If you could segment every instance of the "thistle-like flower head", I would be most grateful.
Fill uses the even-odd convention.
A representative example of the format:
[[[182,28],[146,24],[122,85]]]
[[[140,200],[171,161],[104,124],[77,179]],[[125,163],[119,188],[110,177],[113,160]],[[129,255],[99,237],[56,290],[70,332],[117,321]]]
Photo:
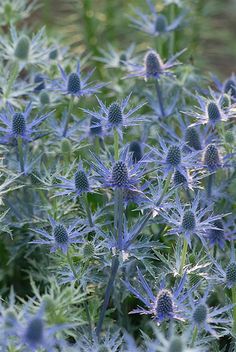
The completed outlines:
[[[131,96],[131,92],[127,97],[120,102],[116,101],[107,106],[99,99],[97,99],[99,106],[99,111],[93,111],[85,109],[82,109],[85,113],[89,115],[93,118],[98,120],[98,127],[99,123],[105,125],[106,129],[110,130],[111,129],[116,129],[122,138],[122,129],[131,126],[135,126],[140,125],[141,122],[145,121],[145,118],[141,116],[134,117],[130,117],[143,106],[147,103],[142,103],[127,111],[127,107]]]
[[[227,314],[234,306],[233,304],[228,305],[220,308],[218,307],[208,307],[206,302],[209,294],[209,288],[205,290],[204,296],[197,301],[193,300],[192,294],[189,294],[189,302],[190,306],[187,311],[188,319],[190,320],[192,328],[196,327],[200,330],[204,330],[213,336],[218,337],[217,330],[217,324],[225,324],[226,326],[230,324],[231,320]]]
[[[83,167],[82,161],[80,161],[78,167],[77,171],[74,173],[74,177],[72,179],[68,179],[62,176],[57,177],[59,181],[60,179],[60,183],[54,185],[55,188],[58,188],[62,190],[56,193],[57,196],[66,195],[71,196],[75,198],[82,195],[82,194],[91,192],[92,189],[94,184],[90,171],[88,172],[87,173]]]
[[[45,28],[43,28],[35,35],[31,38],[27,35],[23,33],[18,33],[14,27],[11,27],[10,33],[11,37],[9,41],[2,37],[0,40],[0,46],[3,50],[2,49],[2,54],[5,60],[13,61],[18,61],[21,70],[28,65],[47,66],[48,60],[49,48],[45,47]]]
[[[47,113],[43,115],[37,115],[30,121],[30,117],[32,110],[32,104],[30,103],[26,106],[24,111],[15,111],[14,107],[9,103],[7,105],[7,109],[0,114],[0,118],[1,122],[5,125],[5,127],[1,127],[0,132],[3,134],[0,139],[0,143],[5,144],[10,144],[15,142],[18,137],[22,138],[25,142],[29,142],[39,138],[47,133],[41,130],[38,130],[38,126],[46,119],[50,116],[52,112]]]
[[[222,165],[222,164],[218,148],[217,147],[215,144],[208,144],[204,152],[203,161],[203,162],[206,168],[211,172],[213,172],[220,168]]]
[[[171,76],[172,74],[171,69],[180,64],[177,60],[177,58],[186,50],[183,50],[178,53],[165,62],[163,62],[160,56],[157,52],[153,50],[149,50],[146,54],[144,58],[144,62],[143,65],[139,65],[135,64],[131,65],[130,63],[130,69],[131,73],[126,77],[144,77],[145,80],[152,79],[158,79],[162,76]]]
[[[210,97],[197,96],[198,106],[195,106],[192,110],[184,112],[186,115],[191,116],[198,120],[189,126],[203,125],[207,125],[213,128],[219,123],[225,122],[235,116],[235,112],[232,105],[225,106],[222,99],[223,95],[216,97],[212,91]]]
[[[180,27],[187,12],[183,11],[169,24],[166,16],[157,12],[155,7],[150,0],[146,0],[148,6],[150,11],[150,15],[148,14],[144,14],[143,11],[137,8],[134,9],[136,17],[129,16],[132,24],[136,29],[145,33],[153,37],[161,36],[166,35]]]
[[[62,250],[63,253],[66,254],[70,245],[74,243],[74,244],[79,243],[83,243],[83,235],[88,233],[88,229],[84,228],[81,220],[76,221],[67,227],[62,223],[56,222],[53,218],[49,218],[50,222],[51,229],[50,233],[43,229],[32,229],[32,231],[39,235],[40,235],[40,239],[33,240],[29,243],[37,244],[41,244],[50,246],[50,252],[54,252],[58,249]]]
[[[61,74],[61,79],[59,79],[52,81],[52,85],[51,89],[62,93],[63,94],[78,97],[91,95],[95,93],[100,91],[100,89],[106,85],[102,83],[98,84],[93,82],[88,82],[94,71],[94,70],[90,71],[85,77],[82,77],[80,65],[80,61],[78,61],[77,68],[75,72],[71,72],[70,74],[66,74],[64,70],[61,65],[58,66]]]
[[[170,234],[183,234],[187,240],[190,247],[191,247],[191,239],[193,235],[197,235],[202,242],[205,247],[206,245],[205,237],[206,238],[209,231],[217,229],[215,225],[215,221],[218,221],[223,215],[212,215],[211,206],[206,207],[202,207],[200,201],[200,197],[198,193],[191,205],[187,204],[185,205],[181,204],[178,196],[177,195],[173,204],[172,203],[171,211],[167,209],[167,210],[162,212],[162,215],[165,220],[172,227],[169,231]]]
[[[132,153],[132,158],[134,163],[135,163],[141,160],[143,155],[142,151],[142,147],[140,143],[141,142],[136,141],[132,141],[129,146],[129,152]]]
[[[134,191],[139,191],[137,187],[145,173],[144,166],[149,161],[148,156],[145,156],[136,163],[134,164],[132,159],[132,155],[129,151],[128,146],[120,153],[120,157],[118,161],[112,160],[110,164],[112,166],[107,166],[94,154],[92,154],[93,160],[91,166],[97,174],[96,179],[100,182],[102,187],[121,188],[119,189]]]
[[[146,296],[140,293],[128,282],[125,283],[129,291],[133,294],[144,303],[147,309],[141,308],[136,309],[131,312],[133,314],[148,314],[152,315],[155,321],[159,324],[165,321],[174,319],[184,321],[185,317],[182,304],[186,300],[188,293],[184,290],[184,286],[186,282],[186,272],[183,276],[180,281],[176,284],[172,290],[166,289],[164,280],[162,281],[156,297],[153,293],[149,285],[143,276],[140,270],[138,268],[138,279],[145,292]]]

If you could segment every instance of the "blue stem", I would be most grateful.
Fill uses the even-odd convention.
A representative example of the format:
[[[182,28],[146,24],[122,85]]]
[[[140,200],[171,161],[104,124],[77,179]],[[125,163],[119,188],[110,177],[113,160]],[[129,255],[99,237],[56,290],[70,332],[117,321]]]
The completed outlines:
[[[165,114],[163,101],[161,89],[157,78],[155,81],[155,86],[157,94],[157,97],[158,99],[162,117],[165,117]]]
[[[20,166],[21,172],[24,172],[24,161],[23,146],[23,141],[21,137],[19,137],[17,141],[18,146],[18,150],[19,156]]]
[[[119,266],[119,260],[118,256],[114,256],[112,260],[112,263],[111,272],[108,284],[106,289],[104,301],[102,307],[99,318],[98,324],[96,330],[96,334],[99,339],[105,315],[109,302],[115,279]]]
[[[207,186],[207,190],[206,188],[207,194],[207,196],[210,198],[212,194],[212,188],[214,181],[214,174],[210,174],[208,177]]]
[[[67,132],[69,124],[71,114],[73,106],[74,101],[74,97],[72,96],[70,101],[67,114],[66,119],[65,125],[63,133],[63,137],[66,137]]]

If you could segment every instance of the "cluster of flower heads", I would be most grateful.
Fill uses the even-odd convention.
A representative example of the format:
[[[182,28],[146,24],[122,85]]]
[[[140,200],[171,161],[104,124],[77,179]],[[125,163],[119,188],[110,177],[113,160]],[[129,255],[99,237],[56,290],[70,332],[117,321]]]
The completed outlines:
[[[236,336],[236,298],[235,221],[232,215],[235,191],[231,197],[229,188],[235,177],[235,149],[234,124],[236,116],[236,79],[234,74],[223,83],[213,76],[215,87],[186,94],[181,88],[181,72],[179,59],[185,51],[169,50],[169,55],[165,57],[153,48],[135,57],[135,44],[130,45],[126,50],[117,52],[110,44],[107,51],[100,50],[102,57],[95,57],[108,68],[121,70],[124,86],[133,84],[133,91],[118,97],[111,84],[89,80],[96,74],[95,69],[88,70],[81,57],[76,66],[65,50],[58,48],[57,44],[46,45],[45,29],[41,29],[37,34],[19,33],[11,25],[9,38],[4,34],[0,40],[0,50],[9,75],[1,79],[8,84],[1,90],[0,141],[4,158],[2,169],[13,175],[3,180],[1,192],[9,209],[0,219],[7,218],[11,234],[27,231],[28,238],[24,244],[30,253],[44,253],[42,261],[46,271],[48,259],[61,286],[71,284],[80,291],[82,312],[81,323],[73,327],[73,319],[61,325],[56,310],[50,313],[51,324],[47,324],[47,306],[41,305],[35,314],[29,306],[14,311],[15,300],[7,310],[4,305],[0,306],[0,351],[6,351],[17,346],[23,351],[44,349],[48,351],[130,351],[191,352],[208,351],[209,344],[225,335]],[[145,14],[139,9],[135,9],[135,17],[129,17],[133,26],[151,37],[171,41],[173,32],[184,25],[187,13],[179,8],[177,17],[169,20],[167,15],[159,12],[151,1],[147,0],[149,13]],[[146,337],[143,350],[127,332],[121,332],[111,320],[106,321],[110,296],[118,322],[125,320],[123,327],[131,323],[128,313],[140,315],[140,327],[146,329],[144,315],[148,315],[154,324],[154,337]],[[142,305],[129,311],[126,306],[127,296],[138,299]],[[26,18],[33,7],[23,1],[19,11],[24,10]],[[224,300],[214,299],[218,286],[225,291]],[[93,109],[83,103],[91,97],[95,98]],[[173,93],[173,86],[177,91],[170,102],[165,93]],[[136,90],[136,77],[144,80],[139,80],[140,92]],[[104,324],[113,326],[110,331],[103,330]],[[17,178],[19,184],[6,190]],[[66,339],[61,338],[61,330],[65,331]],[[16,192],[11,196],[4,196],[9,191]],[[232,298],[225,289],[232,289]],[[104,93],[104,97],[98,98],[98,93]],[[174,269],[168,273],[168,264]],[[172,329],[176,325],[178,334]],[[39,277],[41,268],[37,268]]]

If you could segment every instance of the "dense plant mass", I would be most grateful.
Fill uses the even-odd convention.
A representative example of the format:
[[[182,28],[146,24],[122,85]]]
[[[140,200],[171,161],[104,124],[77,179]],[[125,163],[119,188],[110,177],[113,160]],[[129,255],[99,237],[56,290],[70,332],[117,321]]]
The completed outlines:
[[[118,49],[111,43],[90,53],[91,43],[79,57],[72,48],[63,46],[55,36],[46,35],[46,29],[33,28],[33,12],[37,10],[37,2],[22,0],[3,0],[0,5],[1,24],[0,53],[1,76],[0,81],[1,214],[0,273],[0,351],[7,352],[29,351],[140,352],[182,352],[235,351],[236,335],[235,182],[235,165],[236,78],[234,74],[222,83],[216,76],[203,74],[189,59],[190,54],[184,43],[184,29],[191,27],[191,9],[185,1],[143,1],[143,7],[130,8],[127,31],[132,31],[133,44]],[[114,16],[123,17],[118,11]],[[176,40],[177,33],[182,39]]]

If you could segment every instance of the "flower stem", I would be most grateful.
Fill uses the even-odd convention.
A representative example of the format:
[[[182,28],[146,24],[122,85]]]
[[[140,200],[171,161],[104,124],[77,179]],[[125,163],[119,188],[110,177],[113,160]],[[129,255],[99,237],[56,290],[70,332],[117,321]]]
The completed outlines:
[[[187,199],[191,204],[192,201],[192,197],[191,196],[190,189],[187,187],[185,190],[186,195]]]
[[[119,260],[118,256],[114,256],[112,259],[112,263],[110,276],[106,290],[105,295],[104,301],[102,307],[99,318],[98,324],[96,330],[96,334],[99,339],[105,315],[109,302],[113,286],[115,279],[119,266]]]
[[[206,189],[207,193],[207,196],[210,198],[212,194],[212,188],[214,180],[214,174],[210,174],[208,177]]]
[[[70,119],[73,106],[74,102],[74,97],[72,96],[70,101],[69,104],[69,105],[66,118],[65,126],[63,132],[63,137],[65,137],[67,133],[68,128]]]
[[[182,254],[181,262],[179,272],[180,275],[184,274],[183,273],[183,269],[186,261],[186,257],[187,253],[188,243],[186,239],[184,239],[183,249]]]
[[[159,84],[158,79],[156,79],[155,82],[155,86],[158,100],[160,108],[161,113],[161,117],[165,117],[165,113],[164,109],[163,100],[161,88]]]
[[[115,204],[114,208],[115,214],[114,228],[116,232],[117,236],[117,240],[118,248],[121,249],[122,249],[122,237],[123,219],[123,190],[118,188],[115,191]]]
[[[78,283],[80,285],[77,273],[72,259],[69,252],[69,248],[67,251],[67,260],[70,267],[76,280]],[[84,306],[86,314],[89,327],[89,332],[91,340],[92,340],[92,324],[87,302],[84,302]]]
[[[233,331],[235,335],[236,333],[236,305],[235,305],[233,309]],[[235,285],[231,290],[232,290],[232,303],[235,304],[236,304],[236,287]]]
[[[20,166],[21,172],[24,172],[24,162],[23,147],[23,142],[21,137],[18,137],[17,142],[18,146],[18,150],[19,156]]]
[[[198,330],[196,326],[195,325],[193,332],[191,344],[192,348],[193,347],[196,339],[197,338]]]
[[[83,195],[82,196],[86,211],[90,227],[93,227],[94,225],[92,220],[92,216],[90,206],[88,201],[88,197],[87,193],[83,193]]]
[[[114,157],[116,161],[119,159],[119,137],[118,133],[116,129],[114,129]]]

